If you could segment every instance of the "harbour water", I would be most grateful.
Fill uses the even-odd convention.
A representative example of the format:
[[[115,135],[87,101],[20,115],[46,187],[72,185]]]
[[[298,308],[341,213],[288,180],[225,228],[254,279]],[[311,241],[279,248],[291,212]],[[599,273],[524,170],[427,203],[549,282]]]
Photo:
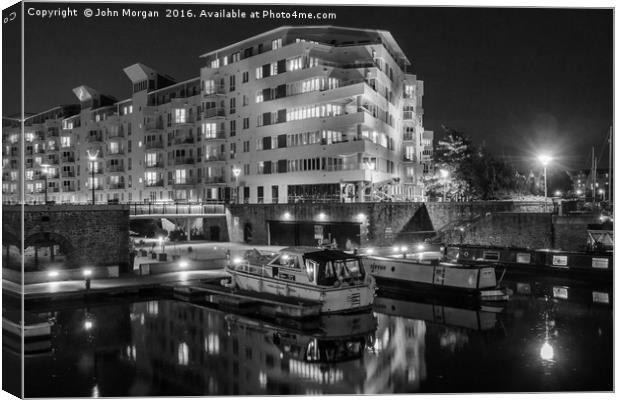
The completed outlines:
[[[51,350],[27,355],[25,359],[26,397],[97,396],[214,395],[388,393],[424,392],[433,393],[575,391],[610,391],[613,383],[613,303],[611,286],[560,281],[556,278],[543,279],[507,277],[506,284],[516,292],[509,302],[482,306],[464,301],[448,302],[425,298],[379,296],[372,312],[337,318],[324,318],[315,325],[303,327],[285,320],[268,321],[170,299],[125,299],[84,305],[46,306],[32,311],[53,321]],[[12,361],[5,351],[5,362]]]

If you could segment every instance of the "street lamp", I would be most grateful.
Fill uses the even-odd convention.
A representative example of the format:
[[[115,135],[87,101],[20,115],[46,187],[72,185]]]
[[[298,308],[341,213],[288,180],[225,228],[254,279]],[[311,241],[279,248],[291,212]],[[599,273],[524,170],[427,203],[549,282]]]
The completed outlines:
[[[235,194],[236,202],[237,203],[239,203],[239,193],[238,176],[240,175],[241,171],[238,167],[233,167],[232,172],[235,178],[235,188],[236,196]]]
[[[48,183],[47,178],[48,180],[48,174],[50,165],[48,164],[40,164],[41,169],[44,177],[44,186],[45,184],[44,191],[44,204],[47,204],[48,200]]]
[[[98,149],[94,154],[91,154],[90,150],[87,150],[87,154],[91,164],[91,181],[92,199],[92,203],[94,206],[95,202],[95,168],[94,170],[95,162],[96,161],[99,151]]]
[[[542,154],[538,156],[538,159],[541,163],[543,166],[544,182],[545,202],[547,199],[547,165],[552,161],[552,157],[546,154]]]
[[[440,169],[440,175],[443,181],[444,190],[443,191],[443,202],[447,201],[446,200],[447,182],[447,178],[448,178],[450,174],[448,170],[444,169]]]
[[[602,200],[604,203],[605,199],[605,190],[601,188],[601,189],[598,190],[598,194],[602,196]]]

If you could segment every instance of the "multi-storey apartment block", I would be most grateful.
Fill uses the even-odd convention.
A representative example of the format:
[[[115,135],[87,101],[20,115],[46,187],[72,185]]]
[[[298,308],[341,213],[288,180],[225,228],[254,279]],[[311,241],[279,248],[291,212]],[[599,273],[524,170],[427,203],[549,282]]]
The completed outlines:
[[[308,27],[282,27],[203,55],[205,66],[198,77],[178,83],[140,63],[123,69],[133,85],[132,97],[119,102],[84,85],[73,89],[81,106],[63,106],[25,119],[24,158],[24,176],[20,176],[20,146],[18,121],[5,119],[3,125],[3,200],[18,201],[22,178],[26,202],[43,200],[46,181],[48,199],[58,202],[89,202],[94,191],[95,201],[232,201],[266,203],[318,200],[349,201],[423,199],[424,192],[421,178],[431,163],[433,132],[424,131],[422,117],[423,83],[406,71],[411,64],[389,32],[324,26]]]

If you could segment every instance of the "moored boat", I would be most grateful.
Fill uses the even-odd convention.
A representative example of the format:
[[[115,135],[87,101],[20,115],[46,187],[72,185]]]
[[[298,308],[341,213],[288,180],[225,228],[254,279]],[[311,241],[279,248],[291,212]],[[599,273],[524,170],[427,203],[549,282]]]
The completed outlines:
[[[407,287],[412,285],[423,286],[433,290],[448,290],[452,292],[464,292],[477,295],[480,300],[494,301],[507,300],[510,294],[508,290],[500,286],[495,273],[495,269],[491,266],[469,265],[441,262],[437,259],[430,260],[426,259],[367,256],[366,258],[369,269],[369,273],[375,277],[380,289],[391,284],[395,284]]]
[[[310,247],[289,247],[282,250],[273,257],[268,258],[255,251],[246,253],[246,257],[232,259],[225,269],[231,276],[229,286],[247,291],[317,302],[321,304],[321,313],[346,312],[356,311],[371,307],[375,294],[375,279],[365,272],[361,257],[336,250],[329,250]]]

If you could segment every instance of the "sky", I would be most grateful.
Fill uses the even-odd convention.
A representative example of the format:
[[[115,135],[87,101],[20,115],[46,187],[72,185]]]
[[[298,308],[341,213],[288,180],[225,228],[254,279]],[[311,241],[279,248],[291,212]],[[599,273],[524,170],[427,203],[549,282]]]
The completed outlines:
[[[477,144],[484,145],[494,153],[512,160],[523,170],[539,168],[534,157],[542,151],[554,155],[554,168],[589,168],[591,147],[596,146],[595,155],[603,154],[601,163],[606,165],[607,157],[603,147],[613,117],[613,13],[608,9],[455,8],[351,6],[324,6],[320,7],[261,5],[175,5],[177,9],[210,10],[227,9],[289,11],[323,11],[336,13],[336,20],[318,22],[295,19],[246,19],[160,18],[147,20],[126,18],[87,18],[82,15],[84,7],[122,9],[120,4],[69,3],[80,15],[68,19],[25,16],[25,103],[27,112],[39,112],[60,104],[77,103],[71,88],[84,84],[120,100],[130,96],[131,84],[121,69],[136,62],[141,62],[180,81],[198,76],[202,62],[199,55],[282,25],[328,24],[390,31],[412,63],[410,71],[424,81],[424,126],[439,138],[445,126],[466,133]],[[18,80],[8,81],[5,76],[3,114],[18,112]],[[64,8],[64,3],[26,3],[26,8],[51,9]],[[165,5],[132,4],[132,8],[164,10]],[[17,48],[17,42],[4,40],[4,55]],[[18,61],[4,62],[7,70]]]

